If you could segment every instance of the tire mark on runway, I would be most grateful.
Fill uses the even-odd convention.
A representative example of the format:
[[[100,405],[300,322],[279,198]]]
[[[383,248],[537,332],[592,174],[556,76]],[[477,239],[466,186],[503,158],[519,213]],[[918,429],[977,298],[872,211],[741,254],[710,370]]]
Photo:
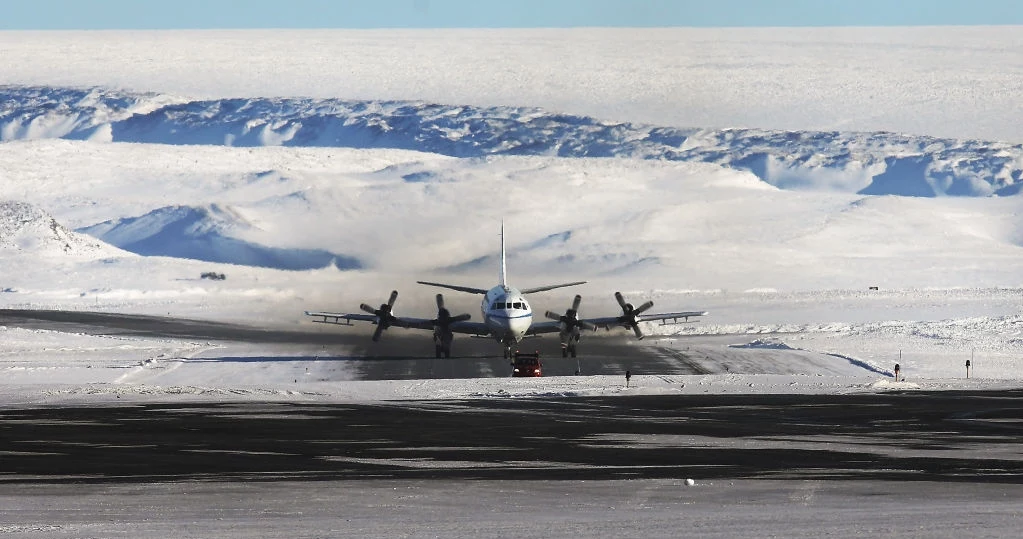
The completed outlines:
[[[676,367],[677,372],[671,374],[690,375],[699,375],[714,374],[714,372],[695,360],[691,355],[687,354],[680,350],[672,348],[658,346],[652,348],[664,358],[668,358],[671,364]]]

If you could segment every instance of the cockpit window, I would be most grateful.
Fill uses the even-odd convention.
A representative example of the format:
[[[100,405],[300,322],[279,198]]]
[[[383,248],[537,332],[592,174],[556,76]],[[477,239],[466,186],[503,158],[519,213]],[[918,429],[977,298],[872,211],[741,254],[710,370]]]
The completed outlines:
[[[506,308],[503,306],[506,305],[502,302],[497,302],[494,304],[494,308],[497,309],[502,309]]]
[[[517,309],[521,309],[522,307],[522,306],[521,302],[514,302],[513,304],[513,308]]]

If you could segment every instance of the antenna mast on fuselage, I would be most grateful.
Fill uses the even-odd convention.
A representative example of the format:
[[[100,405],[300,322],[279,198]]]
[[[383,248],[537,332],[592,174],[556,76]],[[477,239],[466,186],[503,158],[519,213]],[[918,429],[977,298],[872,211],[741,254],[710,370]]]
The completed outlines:
[[[504,222],[502,218],[501,227],[501,262],[499,280],[499,284],[503,287],[507,287],[506,278],[506,262],[505,243]]]

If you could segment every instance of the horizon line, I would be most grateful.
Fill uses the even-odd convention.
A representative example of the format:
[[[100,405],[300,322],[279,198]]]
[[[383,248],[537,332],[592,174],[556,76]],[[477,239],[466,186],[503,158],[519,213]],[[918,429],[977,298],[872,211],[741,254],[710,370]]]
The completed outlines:
[[[681,29],[702,30],[725,29],[790,29],[859,28],[864,29],[881,28],[1007,28],[1023,26],[1023,21],[1014,23],[989,23],[901,24],[830,24],[810,25],[806,24],[774,25],[629,25],[515,26],[488,26],[484,25],[470,26],[341,26],[203,26],[177,27],[101,27],[61,28],[57,27],[43,28],[8,28],[0,27],[0,32],[35,32],[144,31],[196,31],[219,30],[574,30],[597,29]]]

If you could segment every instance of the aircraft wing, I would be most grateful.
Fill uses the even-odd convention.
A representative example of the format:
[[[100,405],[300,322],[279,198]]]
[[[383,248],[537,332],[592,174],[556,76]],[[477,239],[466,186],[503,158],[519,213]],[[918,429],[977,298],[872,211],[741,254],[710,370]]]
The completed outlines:
[[[352,321],[376,323],[378,319],[375,315],[356,313],[313,312],[306,311],[304,315],[317,318],[314,322],[341,325],[352,325]],[[484,323],[465,321],[451,323],[449,329],[454,333],[482,336],[490,336],[490,330]],[[402,317],[395,317],[392,326],[413,329],[434,330],[434,321],[431,319]],[[558,322],[542,322],[532,326],[530,333],[547,333],[559,331]]]
[[[684,311],[682,312],[651,314],[643,314],[639,315],[639,321],[647,322],[656,321],[661,321],[662,325],[688,322],[689,318],[708,315],[708,311]]]
[[[686,322],[692,317],[704,316],[708,314],[706,311],[685,311],[681,312],[649,314],[643,314],[637,315],[637,322],[649,322],[660,321],[662,325],[682,323]],[[624,326],[629,327],[624,322],[621,317],[602,317],[598,318],[583,319],[581,321],[589,323],[599,328],[609,329],[613,327]]]
[[[478,336],[486,336],[490,335],[490,330],[484,323],[476,322],[463,321],[461,322],[455,322],[450,325],[449,328],[453,333],[457,333]]]
[[[579,282],[574,282],[551,285],[542,286],[538,287],[528,288],[520,290],[521,294],[528,294],[538,292],[546,291],[559,288],[566,287],[581,285],[586,283],[586,281],[577,281]]]
[[[659,320],[665,323],[669,323],[668,320],[675,324],[680,323],[678,320],[685,322],[690,321],[690,318],[697,316],[707,316],[707,311],[684,311],[676,313],[639,314],[639,322],[655,322]]]
[[[304,315],[319,318],[313,322],[340,325],[352,325],[352,321],[370,322],[374,324],[378,322],[378,317],[372,314],[352,313],[314,312],[306,311]],[[404,328],[432,330],[434,326],[432,319],[415,318],[405,317],[395,317],[390,325]]]
[[[557,321],[545,321],[543,322],[534,322],[531,326],[527,334],[532,335],[536,335],[550,333],[557,333],[561,331],[561,323]]]
[[[304,311],[306,316],[321,318],[318,320],[314,320],[314,322],[340,325],[352,325],[351,321],[355,321],[376,322],[376,316],[367,314],[355,313],[356,314],[346,313],[320,312],[316,312]]]
[[[468,293],[479,294],[486,294],[487,290],[476,288],[457,285],[453,285],[431,282],[417,281],[418,284],[440,287]]]

